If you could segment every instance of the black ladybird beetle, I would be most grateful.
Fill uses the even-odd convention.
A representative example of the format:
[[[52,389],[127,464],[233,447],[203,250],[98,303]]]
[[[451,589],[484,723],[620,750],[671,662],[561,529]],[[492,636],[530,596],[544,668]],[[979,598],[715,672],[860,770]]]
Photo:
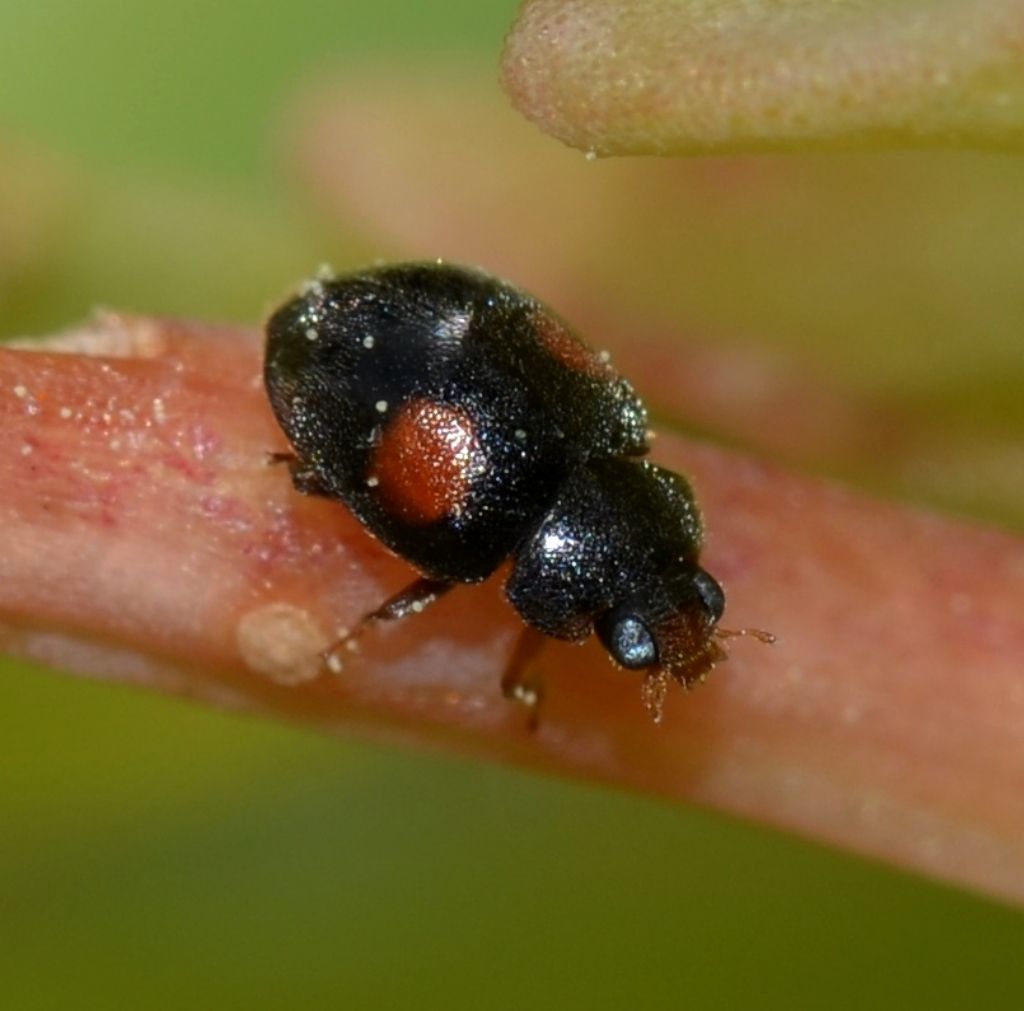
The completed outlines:
[[[697,564],[702,537],[701,519],[688,481],[643,459],[648,450],[646,410],[629,384],[554,313],[526,293],[481,272],[440,262],[391,265],[312,282],[269,318],[264,379],[273,410],[294,451],[285,455],[298,490],[341,500],[379,540],[418,569],[422,577],[373,612],[358,627],[419,611],[456,584],[483,581],[507,559],[512,560],[504,594],[535,634],[523,638],[502,684],[506,694],[536,708],[540,688],[525,671],[542,634],[579,642],[595,632],[616,664],[644,672],[644,702],[657,720],[669,679],[690,688],[724,657],[717,625],[726,602],[720,584]]]

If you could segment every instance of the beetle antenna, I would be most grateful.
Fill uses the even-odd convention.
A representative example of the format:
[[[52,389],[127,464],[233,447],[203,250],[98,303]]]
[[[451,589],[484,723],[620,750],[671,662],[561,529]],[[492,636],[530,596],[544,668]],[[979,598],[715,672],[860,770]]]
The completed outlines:
[[[772,633],[760,629],[744,628],[732,630],[715,627],[713,634],[717,637],[723,639],[742,637],[752,637],[765,644],[772,644],[777,641],[777,637]]]
[[[641,690],[641,697],[644,705],[650,715],[653,722],[657,724],[662,721],[665,701],[670,679],[670,674],[664,667],[659,666],[648,669]]]

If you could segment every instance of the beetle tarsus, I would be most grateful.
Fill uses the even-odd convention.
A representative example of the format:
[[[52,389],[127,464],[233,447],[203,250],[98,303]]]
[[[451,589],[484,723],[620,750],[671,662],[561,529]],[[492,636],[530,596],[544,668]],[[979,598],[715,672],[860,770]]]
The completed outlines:
[[[527,727],[532,733],[540,727],[540,710],[543,699],[543,682],[540,674],[533,666],[533,661],[544,644],[544,635],[530,626],[525,626],[519,636],[502,677],[501,684],[502,693],[505,698],[523,705],[527,708]]]
[[[342,652],[358,649],[358,640],[369,626],[384,621],[394,621],[422,611],[454,587],[454,582],[421,577],[387,600],[376,609],[364,615],[352,630],[342,636],[322,652],[321,656],[326,666],[334,673],[339,673],[343,667]]]

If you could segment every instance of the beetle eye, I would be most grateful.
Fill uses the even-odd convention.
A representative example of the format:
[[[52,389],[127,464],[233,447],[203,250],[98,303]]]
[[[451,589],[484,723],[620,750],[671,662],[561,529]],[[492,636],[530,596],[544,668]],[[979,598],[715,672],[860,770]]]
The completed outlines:
[[[655,640],[645,624],[635,615],[609,612],[595,623],[595,630],[600,640],[617,663],[628,669],[642,669],[658,663],[658,653]]]
[[[722,589],[715,579],[702,569],[697,569],[693,579],[694,585],[700,599],[710,616],[711,624],[716,624],[722,616],[725,605],[725,597]]]

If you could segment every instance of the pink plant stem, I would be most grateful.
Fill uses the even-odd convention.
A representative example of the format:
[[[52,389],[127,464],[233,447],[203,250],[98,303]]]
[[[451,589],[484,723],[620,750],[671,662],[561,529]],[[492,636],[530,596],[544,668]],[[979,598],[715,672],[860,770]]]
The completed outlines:
[[[776,633],[776,646],[733,640],[730,660],[693,694],[672,693],[661,727],[645,718],[636,675],[613,669],[593,642],[582,648],[551,642],[540,657],[548,694],[539,731],[528,733],[523,712],[500,698],[498,679],[521,627],[495,581],[455,592],[423,614],[372,632],[339,675],[324,673],[317,652],[414,573],[374,542],[339,504],[297,495],[284,468],[267,464],[266,453],[286,448],[263,399],[257,338],[250,333],[166,321],[109,317],[42,350],[0,349],[0,409],[6,440],[0,467],[0,634],[5,652],[45,664],[327,728],[412,740],[714,807],[1014,901],[1024,896],[1024,543],[1006,534],[878,501],[702,444],[664,435],[656,444],[656,459],[692,475],[710,530],[704,562],[728,590],[727,627],[756,626]]]

